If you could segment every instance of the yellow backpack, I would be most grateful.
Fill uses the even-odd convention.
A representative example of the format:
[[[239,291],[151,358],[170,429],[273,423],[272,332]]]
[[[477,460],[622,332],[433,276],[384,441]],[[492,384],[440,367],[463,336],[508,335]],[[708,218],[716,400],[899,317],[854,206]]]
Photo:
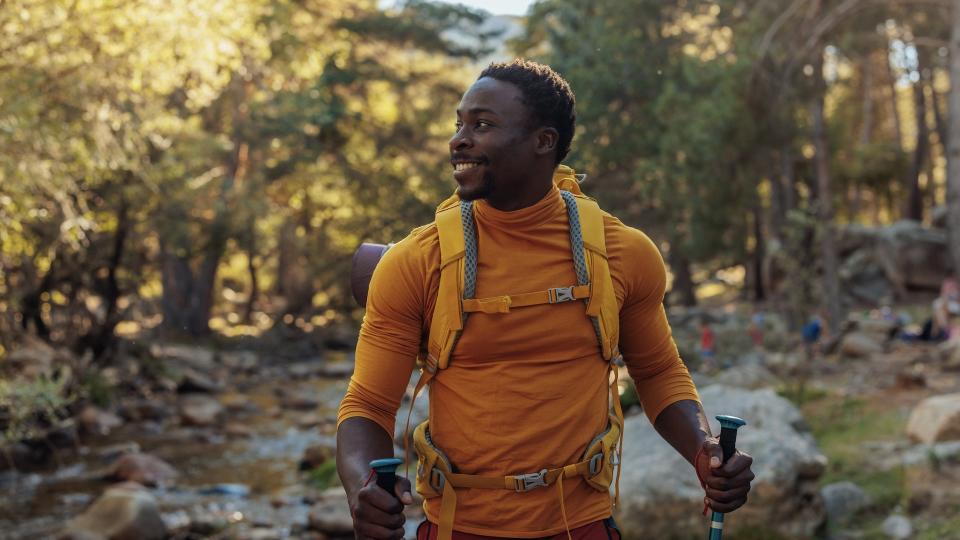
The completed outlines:
[[[526,473],[495,476],[472,475],[455,472],[455,467],[431,439],[428,419],[414,430],[414,444],[418,457],[416,488],[424,498],[442,497],[438,540],[451,539],[457,497],[455,488],[507,489],[523,492],[557,483],[563,521],[567,526],[562,484],[565,477],[582,476],[593,489],[609,492],[616,470],[615,505],[619,498],[619,463],[622,447],[623,417],[617,388],[619,323],[619,314],[607,259],[602,211],[595,201],[582,194],[573,169],[560,165],[553,178],[565,202],[570,226],[571,247],[578,284],[565,284],[540,292],[476,299],[475,294],[477,267],[477,246],[472,204],[454,195],[437,207],[436,219],[440,243],[440,276],[438,293],[425,350],[421,357],[423,368],[412,399],[441,371],[446,368],[470,314],[474,312],[505,313],[512,309],[541,304],[580,301],[585,302],[585,314],[593,323],[602,357],[608,364],[607,376],[610,384],[609,421],[607,428],[588,441],[580,461],[566,466]],[[406,445],[410,416],[408,411],[404,440]]]

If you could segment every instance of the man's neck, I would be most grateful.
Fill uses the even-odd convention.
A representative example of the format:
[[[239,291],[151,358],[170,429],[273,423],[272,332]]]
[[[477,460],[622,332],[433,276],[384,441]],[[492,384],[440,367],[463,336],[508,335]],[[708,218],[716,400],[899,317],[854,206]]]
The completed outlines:
[[[498,196],[495,192],[492,196],[486,198],[486,202],[492,207],[501,211],[515,211],[532,206],[542,200],[553,187],[553,169],[546,171],[540,171],[531,176],[526,182],[517,182],[518,190]]]

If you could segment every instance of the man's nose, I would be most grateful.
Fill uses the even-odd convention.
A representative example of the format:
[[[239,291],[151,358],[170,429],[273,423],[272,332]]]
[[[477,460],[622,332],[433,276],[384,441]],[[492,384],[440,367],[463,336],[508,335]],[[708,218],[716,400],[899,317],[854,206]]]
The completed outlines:
[[[459,128],[449,141],[449,147],[451,151],[463,150],[472,146],[472,141],[465,128]]]

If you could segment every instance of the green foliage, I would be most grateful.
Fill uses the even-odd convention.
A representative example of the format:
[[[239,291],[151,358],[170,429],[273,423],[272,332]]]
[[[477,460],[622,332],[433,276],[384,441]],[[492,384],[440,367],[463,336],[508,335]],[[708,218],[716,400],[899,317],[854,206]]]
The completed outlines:
[[[336,459],[330,459],[307,472],[307,483],[316,488],[321,490],[340,485],[339,478],[337,474],[336,463]]]
[[[41,376],[33,380],[13,379],[0,379],[0,420],[2,420],[3,436],[6,441],[14,441],[36,437],[42,434],[44,429],[58,424],[66,416],[66,407],[74,400],[69,390],[69,374],[65,371],[56,376]]]

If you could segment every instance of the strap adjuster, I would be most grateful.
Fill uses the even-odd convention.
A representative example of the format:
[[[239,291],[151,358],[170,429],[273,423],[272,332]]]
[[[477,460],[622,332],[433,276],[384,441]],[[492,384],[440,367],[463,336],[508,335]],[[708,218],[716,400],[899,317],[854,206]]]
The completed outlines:
[[[514,475],[515,489],[518,492],[525,492],[540,487],[547,487],[546,479],[547,469],[543,469],[538,472],[519,475]]]
[[[552,288],[548,290],[549,303],[558,303],[575,300],[573,289],[572,285],[567,287],[562,287]]]
[[[430,470],[429,475],[428,482],[431,487],[438,492],[443,491],[446,479],[444,474],[439,468],[435,467]]]
[[[589,465],[588,469],[591,476],[594,476],[600,472],[602,468],[603,453],[601,452],[591,457],[589,461]]]

